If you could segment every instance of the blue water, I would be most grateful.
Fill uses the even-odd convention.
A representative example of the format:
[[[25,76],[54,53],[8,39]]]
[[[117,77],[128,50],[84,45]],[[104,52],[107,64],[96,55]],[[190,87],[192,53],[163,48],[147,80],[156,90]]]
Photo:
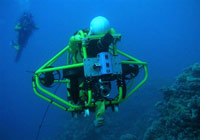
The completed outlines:
[[[1,67],[0,72],[0,97],[1,101],[0,104],[1,108],[0,113],[0,140],[21,140],[34,139],[37,132],[40,121],[48,103],[39,98],[33,93],[31,80],[32,74],[25,71],[35,71],[64,47],[68,42],[70,36],[77,30],[85,28],[89,28],[89,24],[92,18],[99,15],[107,17],[116,31],[122,34],[122,39],[117,48],[143,61],[148,62],[149,74],[149,78],[146,84],[150,86],[153,82],[163,79],[173,81],[178,74],[182,72],[184,68],[192,64],[200,61],[200,1],[196,0],[158,0],[154,1],[150,0],[75,0],[47,0],[1,0],[0,9],[0,62]],[[10,40],[15,40],[16,34],[14,27],[18,19],[24,10],[30,11],[34,16],[35,21],[39,29],[32,34],[27,46],[23,51],[19,62],[15,62],[16,51],[9,44]],[[41,138],[54,137],[61,128],[63,122],[70,118],[70,114],[52,106],[51,107],[44,125],[41,131]],[[135,103],[139,106],[141,102],[142,98],[145,104],[152,102],[147,100],[148,94],[140,95],[140,101]],[[151,96],[150,100],[155,100],[156,96],[152,92],[154,91],[148,91]],[[129,113],[121,110],[125,115]],[[136,101],[132,97],[130,100]]]

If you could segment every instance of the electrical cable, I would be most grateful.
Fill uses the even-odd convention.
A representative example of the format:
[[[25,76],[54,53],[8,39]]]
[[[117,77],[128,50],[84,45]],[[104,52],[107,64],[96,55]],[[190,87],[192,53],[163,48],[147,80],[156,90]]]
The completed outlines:
[[[46,108],[42,118],[42,120],[39,126],[35,140],[38,140],[40,133],[40,131],[43,125],[45,119],[48,111],[51,104],[51,102],[49,102],[47,108]],[[59,84],[55,90],[54,93],[55,95],[57,91],[61,84],[60,82]]]

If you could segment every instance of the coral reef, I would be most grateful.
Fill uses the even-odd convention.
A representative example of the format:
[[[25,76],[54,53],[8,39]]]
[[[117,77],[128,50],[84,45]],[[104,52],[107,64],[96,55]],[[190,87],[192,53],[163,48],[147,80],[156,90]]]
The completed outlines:
[[[137,138],[133,135],[128,133],[126,134],[121,136],[120,139],[121,140],[137,140]]]
[[[176,81],[172,86],[165,88],[161,90],[164,96],[164,101],[160,101],[156,103],[156,107],[160,113],[160,117],[158,119],[154,120],[152,124],[147,130],[144,137],[144,140],[199,140],[200,138],[200,64],[197,63],[185,69],[183,73],[181,75],[177,77]]]

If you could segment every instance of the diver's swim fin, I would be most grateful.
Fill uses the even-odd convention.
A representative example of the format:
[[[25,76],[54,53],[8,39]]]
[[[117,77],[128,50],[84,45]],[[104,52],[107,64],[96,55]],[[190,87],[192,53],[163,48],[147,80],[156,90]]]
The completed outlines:
[[[13,46],[18,52],[20,50],[20,46],[19,45],[15,45]]]
[[[10,45],[18,51],[20,50],[20,46],[14,41],[12,41],[11,40]]]

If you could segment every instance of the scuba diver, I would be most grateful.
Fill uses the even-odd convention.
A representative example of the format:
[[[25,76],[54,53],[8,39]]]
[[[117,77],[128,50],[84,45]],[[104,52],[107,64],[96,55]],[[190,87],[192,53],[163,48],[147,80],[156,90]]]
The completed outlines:
[[[72,116],[76,117],[79,114],[84,114],[84,116],[88,116],[90,112],[95,112],[95,116],[94,125],[98,127],[103,125],[104,121],[104,114],[107,107],[111,107],[114,112],[118,112],[118,106],[132,95],[138,88],[142,86],[147,79],[148,75],[147,68],[147,63],[139,60],[117,49],[117,42],[121,40],[121,34],[116,33],[116,31],[110,27],[109,21],[105,17],[99,16],[93,19],[90,24],[90,29],[85,29],[75,32],[70,38],[68,45],[40,68],[36,71],[32,79],[33,89],[36,94],[43,99],[66,111],[72,112]],[[47,90],[46,88],[53,88],[58,83],[66,83],[67,98],[62,98]],[[62,66],[53,67],[52,65],[62,56],[67,51],[67,63]],[[144,79],[134,86],[134,79],[139,73],[140,69],[144,69],[145,74]],[[117,95],[111,98],[112,82],[116,82],[117,91],[115,91]],[[121,60],[120,55],[129,58],[126,60]],[[62,75],[60,72],[61,69]]]
[[[22,50],[26,47],[28,40],[32,34],[33,30],[38,29],[38,28],[35,24],[33,20],[33,17],[31,13],[25,12],[24,12],[22,16],[19,20],[15,27],[15,31],[19,32],[18,33],[16,41],[12,41],[11,44],[13,47],[14,48],[18,51],[18,53],[16,57],[16,61],[18,61],[21,55]]]
[[[83,54],[81,50],[81,44],[79,43],[74,42],[74,40],[83,38],[84,37],[89,36],[100,35],[104,35],[101,39],[97,40],[92,40],[88,42],[87,47],[87,57],[90,58],[94,58],[100,55],[99,57],[103,57],[104,55],[109,57],[109,53],[108,55],[107,53],[109,49],[109,45],[115,40],[111,34],[116,33],[114,29],[110,27],[110,23],[109,22],[105,17],[99,16],[93,19],[90,24],[90,30],[86,29],[80,30],[74,33],[74,35],[70,38],[69,45],[71,49],[70,52],[72,55],[72,63],[74,64],[83,62]],[[106,81],[105,78],[102,77],[99,82],[98,84],[94,85],[94,87],[92,87],[93,92],[94,91],[93,95],[95,103],[95,108],[96,118],[94,122],[95,127],[96,126],[102,126],[104,122],[104,118],[103,116],[106,108],[105,104],[105,100],[110,100],[106,97],[109,95],[111,87],[111,83]],[[84,103],[87,98],[85,93],[79,92],[80,89],[76,88],[79,86],[82,77],[78,76],[76,77],[70,78],[70,82],[71,86],[68,90],[72,99],[74,103],[80,102]],[[104,72],[105,76],[110,74],[110,72]],[[98,67],[100,66],[96,65],[96,69],[100,69]],[[136,69],[136,73],[138,73],[138,69]],[[103,61],[107,61],[106,58],[105,60],[101,60]],[[109,61],[108,64],[110,63]]]

